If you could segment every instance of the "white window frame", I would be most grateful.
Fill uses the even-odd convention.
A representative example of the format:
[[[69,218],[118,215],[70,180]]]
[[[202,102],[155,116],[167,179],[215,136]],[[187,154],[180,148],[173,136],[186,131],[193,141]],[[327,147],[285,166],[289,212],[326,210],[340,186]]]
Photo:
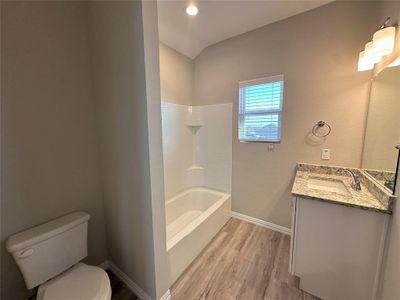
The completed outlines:
[[[239,82],[239,88],[238,111],[238,138],[240,142],[263,143],[280,143],[282,136],[282,112],[283,108],[284,86],[284,75],[277,75],[273,76],[243,81]],[[275,109],[259,111],[245,113],[241,113],[241,109],[242,101],[245,101],[244,99],[242,100],[241,88],[254,85],[258,85],[276,82],[281,80],[283,83],[281,89],[281,101],[279,109]],[[269,114],[278,114],[279,130],[279,139],[275,140],[269,139],[240,139],[241,117],[248,115],[267,115]]]

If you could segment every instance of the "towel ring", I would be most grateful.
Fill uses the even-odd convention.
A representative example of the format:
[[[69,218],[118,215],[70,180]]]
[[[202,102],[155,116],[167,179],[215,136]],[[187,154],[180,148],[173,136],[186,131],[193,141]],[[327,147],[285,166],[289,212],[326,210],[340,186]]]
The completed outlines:
[[[317,137],[324,137],[328,136],[331,132],[331,126],[327,123],[326,122],[321,120],[322,121],[318,121],[313,127],[312,130],[312,134]],[[318,135],[317,133],[318,129],[323,128],[325,125],[328,129],[328,130],[325,134],[321,135]]]

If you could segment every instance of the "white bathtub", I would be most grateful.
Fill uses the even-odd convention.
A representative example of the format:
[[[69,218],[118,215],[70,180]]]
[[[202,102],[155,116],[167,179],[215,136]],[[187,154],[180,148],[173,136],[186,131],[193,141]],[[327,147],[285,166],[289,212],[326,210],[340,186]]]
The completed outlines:
[[[170,284],[171,286],[187,267],[197,256],[228,220],[231,216],[231,195],[204,188],[191,188],[177,195],[166,201],[167,246],[170,269]]]

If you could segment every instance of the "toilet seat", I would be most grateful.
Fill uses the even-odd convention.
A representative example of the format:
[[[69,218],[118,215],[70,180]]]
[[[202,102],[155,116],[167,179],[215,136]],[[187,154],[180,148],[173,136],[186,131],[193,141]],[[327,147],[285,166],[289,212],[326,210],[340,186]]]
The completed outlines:
[[[102,269],[98,267],[86,265],[81,262],[70,269],[40,286],[38,291],[37,300],[111,300],[111,291],[110,282],[106,272]]]

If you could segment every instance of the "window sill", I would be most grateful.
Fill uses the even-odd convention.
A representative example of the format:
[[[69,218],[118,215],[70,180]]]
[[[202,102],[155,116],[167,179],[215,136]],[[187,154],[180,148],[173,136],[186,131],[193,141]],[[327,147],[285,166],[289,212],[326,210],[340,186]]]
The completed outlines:
[[[264,140],[266,141],[249,140],[239,140],[240,143],[254,143],[269,144],[279,144],[282,142],[280,141],[270,141]]]

